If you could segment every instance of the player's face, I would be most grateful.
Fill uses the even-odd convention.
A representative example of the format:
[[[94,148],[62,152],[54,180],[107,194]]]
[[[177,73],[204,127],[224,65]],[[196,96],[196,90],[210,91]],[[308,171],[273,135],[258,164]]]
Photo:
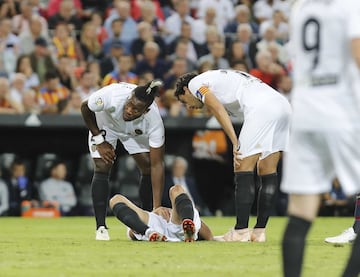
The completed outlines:
[[[147,111],[147,109],[146,104],[138,99],[133,95],[127,100],[127,101],[124,106],[123,113],[123,117],[124,121],[130,121],[134,120],[138,118]]]
[[[184,87],[185,94],[181,95],[178,96],[179,101],[186,105],[187,108],[190,109],[198,109],[203,107],[204,105],[201,101],[192,94],[191,93],[187,87]]]

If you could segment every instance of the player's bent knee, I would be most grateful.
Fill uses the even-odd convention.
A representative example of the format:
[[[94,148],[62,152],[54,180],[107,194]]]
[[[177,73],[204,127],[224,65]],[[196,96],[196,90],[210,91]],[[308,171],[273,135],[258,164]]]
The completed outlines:
[[[178,195],[182,193],[185,193],[185,191],[183,187],[181,185],[177,184],[173,186],[172,186],[169,191],[170,200],[171,198],[175,198]]]
[[[109,201],[109,204],[111,209],[118,203],[125,203],[127,199],[125,198],[127,197],[125,197],[120,194],[118,194],[114,195]]]

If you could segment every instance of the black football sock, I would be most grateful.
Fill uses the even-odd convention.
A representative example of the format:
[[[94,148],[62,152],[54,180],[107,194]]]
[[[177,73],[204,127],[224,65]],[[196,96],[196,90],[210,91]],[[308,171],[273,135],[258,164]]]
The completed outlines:
[[[284,277],[299,277],[301,274],[304,253],[305,243],[305,239],[311,225],[311,222],[295,216],[290,216],[288,222],[287,226],[284,233],[282,244],[282,248],[283,268]]]
[[[236,222],[235,229],[241,229],[248,228],[249,217],[251,212],[251,208],[253,203],[255,194],[255,190],[254,173],[251,171],[247,172],[239,172],[235,173],[234,182],[235,180],[235,198],[236,218]]]
[[[148,211],[151,211],[153,206],[153,200],[152,189],[151,176],[149,175],[142,175],[140,178],[140,183],[139,194],[141,202],[141,208]]]
[[[193,220],[194,214],[193,204],[192,203],[189,197],[186,193],[182,193],[175,198],[175,208],[179,216],[182,220],[186,219],[190,219]]]
[[[360,270],[359,256],[360,250],[360,236],[357,236],[353,244],[353,246],[351,254],[348,261],[347,265],[343,274],[342,277],[355,277],[359,276]]]
[[[360,195],[357,195],[356,198],[355,207],[354,216],[355,222],[354,220],[353,228],[355,233],[358,234],[360,230]]]
[[[265,228],[269,218],[270,213],[275,205],[276,194],[277,190],[278,182],[277,173],[267,175],[261,176],[260,175],[261,185],[259,190],[257,208],[258,206],[257,217],[257,222],[254,228]]]
[[[92,181],[91,185],[92,193],[92,197],[94,212],[96,220],[96,226],[97,230],[100,226],[105,226],[106,228],[105,220],[107,211],[109,192],[110,188],[109,187],[109,175],[106,173],[95,172]]]
[[[124,203],[120,202],[120,203],[115,204],[113,208],[114,215],[123,223],[130,228],[136,232],[141,234],[144,235],[146,230],[149,228],[140,218],[136,212],[129,207]]]

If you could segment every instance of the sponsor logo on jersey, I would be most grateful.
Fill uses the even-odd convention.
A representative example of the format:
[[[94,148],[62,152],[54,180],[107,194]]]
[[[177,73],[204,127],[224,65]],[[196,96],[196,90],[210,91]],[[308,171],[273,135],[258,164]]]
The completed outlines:
[[[139,135],[143,134],[142,130],[138,129],[135,129],[135,133],[138,135]]]

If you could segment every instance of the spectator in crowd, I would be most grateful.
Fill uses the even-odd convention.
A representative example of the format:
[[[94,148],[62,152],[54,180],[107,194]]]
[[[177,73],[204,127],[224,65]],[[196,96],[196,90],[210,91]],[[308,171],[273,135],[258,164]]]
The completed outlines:
[[[28,200],[32,200],[36,193],[34,189],[27,176],[25,164],[23,160],[16,158],[12,163],[10,167],[10,175],[7,181],[8,185],[9,193],[9,198],[10,206],[8,215],[13,216],[21,216],[21,205],[22,201]]]
[[[17,10],[15,1],[1,1],[0,4],[0,18],[2,18],[6,17],[10,18],[16,15],[17,14]]]
[[[171,166],[171,172],[168,174],[166,174],[165,181],[164,191],[169,191],[172,186],[176,185],[180,185],[183,189],[189,196],[189,197],[201,215],[209,215],[208,209],[199,194],[197,185],[194,178],[188,174],[188,161],[184,158],[180,156],[176,156]],[[162,206],[167,207],[171,207],[171,202],[168,194],[163,193],[163,197]]]
[[[148,241],[164,241],[177,242],[181,241],[188,242],[193,242],[198,239],[207,240],[213,240],[213,236],[211,231],[207,225],[200,219],[199,213],[183,187],[179,185],[174,185],[169,191],[169,197],[171,201],[172,209],[167,209],[164,216],[159,209],[155,209],[151,212],[146,211],[138,207],[122,195],[118,194],[111,198],[110,202],[110,206],[116,217],[130,229],[127,233],[129,238],[133,240]]]
[[[151,27],[151,32],[154,34],[160,35],[164,34],[165,30],[165,25],[164,16],[160,7],[160,5],[159,1],[147,0],[143,1],[133,1],[133,3],[140,3],[140,17],[132,17],[139,22],[147,22]]]
[[[165,75],[169,68],[169,64],[166,60],[159,58],[159,53],[160,49],[156,42],[150,41],[149,41],[145,43],[143,53],[144,51],[144,59],[136,63],[134,72],[138,75],[139,75],[146,71],[150,71],[153,72],[155,78],[157,79],[161,79],[163,80]]]
[[[200,45],[205,43],[206,41],[206,32],[208,27],[213,26],[217,28],[218,33],[222,36],[224,35],[223,29],[222,29],[220,25],[216,24],[216,16],[217,12],[215,8],[211,7],[206,8],[205,16],[203,18],[197,19],[194,23],[194,27],[192,30],[192,36],[195,42]]]
[[[108,55],[100,61],[101,77],[103,78],[107,74],[113,71],[114,70],[118,70],[118,62],[121,55],[125,54],[124,48],[123,45],[120,40],[115,40],[111,42],[109,55]]]
[[[40,88],[39,92],[38,99],[41,109],[41,113],[58,113],[62,111],[58,107],[63,101],[67,101],[69,97],[70,93],[68,89],[60,83],[59,76],[57,72],[52,71],[48,71],[45,76],[45,80],[44,85]]]
[[[186,41],[187,43],[187,58],[193,62],[196,62],[199,53],[198,52],[198,46],[191,37],[192,31],[192,26],[187,21],[183,21],[181,25],[181,31],[179,35],[175,37],[175,38],[172,42],[168,47],[168,54],[169,54],[173,53],[177,43],[179,40]],[[178,0],[181,1],[183,0]]]
[[[228,52],[226,56],[229,63],[232,64],[234,61],[241,60],[245,62],[247,66],[247,68],[250,66],[251,62],[248,56],[246,55],[243,43],[241,41],[237,40],[236,40],[232,42],[228,50]]]
[[[247,24],[251,27],[251,31],[253,34],[257,34],[259,30],[259,27],[257,23],[252,20],[251,19],[251,12],[248,6],[244,4],[240,4],[235,7],[235,18],[229,22],[228,23],[225,27],[224,32],[227,34],[231,34],[235,35],[240,24]]]
[[[249,68],[247,62],[243,60],[234,60],[230,63],[230,67],[235,70],[246,72],[249,72]]]
[[[22,99],[23,113],[38,114],[40,114],[41,110],[37,100],[37,94],[35,90],[29,89],[24,92]]]
[[[261,40],[256,43],[256,47],[258,51],[264,50],[268,50],[269,45],[275,45],[278,49],[278,61],[282,64],[287,64],[288,58],[288,56],[284,47],[278,41],[277,43],[276,34],[276,29],[272,25],[268,25],[264,31],[264,34]]]
[[[13,101],[23,110],[22,104],[22,100],[23,94],[24,93],[26,89],[25,86],[26,78],[24,74],[20,73],[16,73],[12,75],[10,79],[10,96]]]
[[[62,161],[54,161],[50,168],[49,167],[50,172],[49,177],[41,182],[39,185],[39,196],[41,201],[48,201],[51,203],[58,204],[62,216],[70,215],[73,213],[77,203],[77,199],[74,188],[72,184],[66,180],[67,174],[67,169],[66,164]]]
[[[196,69],[196,61],[194,61],[188,58],[188,48],[191,47],[187,39],[179,39],[176,44],[174,53],[168,56],[169,60],[172,61],[173,61],[178,58],[185,59],[186,61],[187,67],[187,71],[190,72]]]
[[[30,23],[33,17],[37,17],[37,19],[40,23],[41,25],[40,32],[43,37],[47,36],[48,29],[48,25],[46,19],[40,15],[35,14],[32,9],[33,7],[29,0],[23,0],[20,4],[20,14],[18,14],[12,18],[12,32],[17,35],[19,35],[23,33],[28,33],[30,30]]]
[[[275,36],[277,41],[282,44],[283,44],[288,41],[289,31],[288,23],[285,21],[283,13],[279,10],[275,10],[274,12],[271,20],[267,20],[261,23],[260,28],[260,36],[264,35],[266,29],[270,26],[274,27],[276,34]]]
[[[72,91],[76,88],[77,84],[77,78],[76,80],[74,65],[73,60],[66,55],[63,55],[58,58],[57,71],[61,85],[65,86],[68,90]]]
[[[55,71],[56,69],[55,65],[49,51],[47,42],[44,38],[40,37],[35,40],[35,48],[33,52],[31,52],[29,56],[32,69],[38,75],[40,83],[41,84],[44,82],[45,78],[46,71]]]
[[[120,42],[124,51],[127,51],[127,47],[125,50],[124,44],[121,40],[121,35],[123,28],[124,21],[120,18],[117,18],[112,21],[111,26],[112,32],[112,36],[111,36],[104,41],[102,47],[103,45],[103,51],[106,56],[107,56],[110,54],[111,50],[111,48],[114,42]]]
[[[90,16],[90,17],[89,21],[94,25],[96,32],[98,42],[102,45],[104,41],[108,38],[108,34],[105,28],[104,26],[103,28],[103,19],[102,14],[98,11],[93,11]]]
[[[20,50],[19,45],[19,39],[16,35],[11,32],[11,20],[8,18],[0,18],[0,52],[1,58],[0,67],[0,71],[4,72],[9,75],[14,72],[16,64],[16,60]]]
[[[60,23],[56,25],[53,37],[52,36],[52,41],[54,53],[55,58],[58,59],[62,56],[66,55],[71,59],[74,65],[76,65],[78,61],[83,61],[83,55],[81,51],[81,48],[78,41],[72,36],[69,30],[67,25],[63,23]]]
[[[197,17],[202,18],[205,16],[206,10],[210,7],[214,8],[217,12],[216,16],[216,21],[217,25],[221,27],[222,31],[228,23],[229,22],[235,17],[234,8],[233,4],[232,4],[231,0],[223,0],[219,1],[211,0],[199,0],[197,12]]]
[[[87,63],[85,70],[89,71],[93,74],[94,80],[95,85],[99,87],[101,86],[102,79],[102,75],[101,73],[102,69],[100,67],[99,63],[96,61],[92,61]]]
[[[184,23],[185,22],[186,22],[190,25],[189,29],[193,29],[194,24],[195,20],[194,18],[190,16],[189,0],[176,0],[174,4],[175,12],[167,18],[166,17],[165,24],[165,41],[168,45],[172,43],[174,39],[175,39],[180,36],[182,27]],[[191,37],[194,38],[194,36]]]
[[[178,78],[187,72],[187,64],[185,59],[181,58],[176,58],[172,63],[172,65],[167,75],[165,76],[164,81],[164,88],[165,90],[170,89],[175,89],[175,85]]]
[[[210,53],[207,55],[200,57],[198,61],[198,65],[199,65],[205,61],[209,61],[212,64],[214,69],[226,69],[230,68],[228,60],[224,58],[225,50],[225,46],[224,42],[220,41],[216,42],[214,42],[211,46]]]
[[[20,73],[24,75],[25,77],[25,89],[38,89],[40,84],[39,78],[37,74],[32,69],[29,55],[20,55],[18,59],[17,60],[17,64],[15,69],[15,73]]]
[[[151,210],[160,207],[164,183],[164,163],[163,159],[164,137],[164,127],[158,109],[153,101],[162,83],[154,80],[142,86],[125,83],[112,84],[99,90],[91,95],[88,100],[83,102],[81,109],[84,120],[89,130],[89,150],[94,162],[94,174],[92,182],[92,195],[96,221],[96,240],[110,240],[106,224],[106,213],[110,187],[108,178],[115,159],[115,148],[119,139],[130,155],[134,158],[141,173],[139,193],[142,206],[145,210]]]
[[[131,70],[133,67],[133,59],[131,55],[128,55],[124,54],[119,57],[118,69],[111,72],[105,76],[102,83],[102,87],[106,86],[113,83],[124,82],[130,83],[133,84],[137,84],[138,82],[138,76],[133,72]]]
[[[35,40],[40,37],[42,37],[48,40],[48,31],[46,28],[45,32],[42,28],[42,23],[41,19],[38,15],[34,15],[30,18],[29,23],[29,28],[22,31],[19,35],[19,41],[20,52],[24,54],[28,54],[34,51],[35,45]]]
[[[287,16],[289,11],[288,12],[289,5],[288,1],[276,0],[262,0],[260,1],[256,1],[253,6],[253,12],[254,16],[258,23],[262,24],[261,23],[267,20],[271,20],[274,12],[275,10],[279,10],[283,11]]]
[[[66,2],[62,0],[50,0],[48,1],[47,12],[47,16],[50,17],[60,13],[63,8],[62,6],[62,2]],[[68,8],[69,7],[71,6],[72,8],[71,7],[72,14],[77,15],[75,16],[81,17],[83,9],[82,1],[80,0],[67,0],[73,3],[71,5],[67,3]]]
[[[86,61],[95,60],[101,60],[105,54],[103,53],[101,45],[97,39],[96,26],[90,21],[83,24],[82,29],[80,36],[80,45],[84,60]]]
[[[7,77],[0,77],[0,114],[14,114],[21,113],[22,111],[22,106],[18,104],[15,100],[13,100],[10,94],[10,83]]]
[[[1,173],[0,176],[0,216],[8,215],[7,214],[7,213],[9,209],[9,192],[8,187],[5,182],[1,177]]]
[[[257,41],[254,38],[252,30],[250,24],[244,23],[238,25],[236,33],[234,39],[231,41],[240,41],[243,45],[246,56],[250,59],[251,64],[249,65],[251,69],[252,68],[254,67],[256,63],[255,61],[255,57],[257,50],[256,45]]]
[[[79,31],[80,30],[82,25],[82,21],[76,13],[75,10],[74,0],[62,0],[59,4],[59,11],[53,14],[50,8],[50,12],[48,20],[49,28],[50,29],[54,30],[59,23],[61,23],[65,24],[70,32],[77,30]],[[57,0],[52,0],[55,1],[60,2]],[[77,0],[75,0],[79,2],[81,1]]]
[[[70,94],[69,98],[64,105],[64,107],[61,111],[61,114],[66,114],[79,115],[81,114],[81,110],[82,98],[79,92],[75,91]]]
[[[143,59],[143,52],[144,44],[148,41],[153,41],[157,43],[160,49],[159,57],[163,59],[167,58],[166,57],[167,51],[165,43],[161,36],[154,34],[151,29],[151,25],[147,22],[143,21],[145,22],[142,22],[138,23],[138,28],[139,38],[135,39],[132,44],[131,47],[131,53],[136,61],[139,61]]]
[[[199,57],[209,54],[211,51],[210,49],[215,42],[223,41],[224,39],[222,35],[219,32],[216,26],[208,26],[205,32],[205,42],[197,47],[197,52]]]
[[[274,62],[273,62],[271,54],[268,50],[260,50],[256,55],[256,61],[257,67],[251,69],[249,73],[254,76],[258,78],[267,84],[274,88],[277,88],[280,77],[286,74],[283,68],[278,64]]]
[[[114,19],[120,18],[123,22],[123,24],[120,39],[124,45],[124,47],[127,53],[130,53],[130,48],[132,41],[138,37],[137,26],[135,20],[131,17],[130,12],[130,2],[123,0],[114,2],[115,8],[115,12],[109,15],[109,16],[105,21],[104,25],[111,39],[113,36],[111,25]]]
[[[94,75],[91,71],[87,70],[85,70],[81,73],[79,83],[75,90],[75,91],[79,93],[82,100],[86,100],[89,96],[99,88],[96,83],[96,78],[95,80]]]

